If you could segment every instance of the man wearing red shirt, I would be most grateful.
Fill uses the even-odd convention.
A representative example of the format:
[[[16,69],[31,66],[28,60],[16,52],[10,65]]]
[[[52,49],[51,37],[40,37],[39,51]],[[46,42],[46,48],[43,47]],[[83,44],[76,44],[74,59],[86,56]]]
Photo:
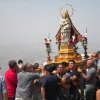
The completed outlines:
[[[18,70],[17,64],[15,60],[11,60],[10,62],[9,60],[9,69],[6,71],[5,76],[7,88],[8,96],[8,100],[15,100],[15,96],[17,84],[17,68]]]

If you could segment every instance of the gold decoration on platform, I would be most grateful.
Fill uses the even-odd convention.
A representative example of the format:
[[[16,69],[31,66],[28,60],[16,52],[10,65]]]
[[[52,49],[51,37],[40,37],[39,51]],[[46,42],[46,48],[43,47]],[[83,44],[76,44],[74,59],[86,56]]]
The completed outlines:
[[[76,53],[75,54],[74,48],[75,47],[67,44],[64,44],[60,46],[60,49],[57,56],[55,58],[55,62],[57,63],[64,62],[62,61],[68,62],[70,60],[75,60],[75,61],[78,65],[81,61],[82,60],[80,54]]]

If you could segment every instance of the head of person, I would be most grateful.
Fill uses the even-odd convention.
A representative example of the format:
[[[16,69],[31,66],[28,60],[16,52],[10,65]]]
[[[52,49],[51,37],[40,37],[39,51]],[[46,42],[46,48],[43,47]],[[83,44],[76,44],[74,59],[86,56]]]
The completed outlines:
[[[57,67],[55,63],[51,63],[52,71],[57,70]]]
[[[9,64],[9,68],[13,69],[15,71],[19,70],[18,69],[17,62],[14,60],[10,60],[8,64]]]
[[[66,62],[62,62],[58,65],[58,69],[59,73],[64,73],[66,70],[66,68],[68,64]]]
[[[33,73],[36,72],[41,72],[41,70],[39,64],[40,63],[34,63],[33,68]]]
[[[33,65],[35,69],[38,69],[39,67],[39,63],[34,63],[34,65]]]
[[[91,58],[93,60],[95,60],[97,58],[97,54],[94,52],[92,52],[91,55],[90,59]]]
[[[22,60],[18,60],[18,64],[23,64],[23,61]]]
[[[58,73],[57,69],[57,65],[55,63],[51,63],[52,71],[53,74],[57,74]]]
[[[53,71],[52,65],[50,64],[48,64],[44,66],[45,75],[46,74],[54,72]]]
[[[86,64],[87,68],[91,68],[93,65],[93,60],[89,59],[90,60],[87,60]]]
[[[97,58],[100,59],[100,51],[98,51],[97,54]]]
[[[71,70],[75,69],[76,64],[74,60],[69,60],[68,64],[69,62],[69,69]]]
[[[18,60],[18,68],[21,72],[23,65],[23,61],[22,60]]]
[[[26,63],[23,67],[23,71],[28,72],[32,72],[33,71],[33,67],[32,64],[28,63]]]

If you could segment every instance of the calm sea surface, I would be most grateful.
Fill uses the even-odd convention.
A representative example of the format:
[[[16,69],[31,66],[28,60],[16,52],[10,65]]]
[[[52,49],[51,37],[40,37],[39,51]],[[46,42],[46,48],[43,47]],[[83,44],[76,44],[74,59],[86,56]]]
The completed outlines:
[[[1,71],[2,74],[4,75],[4,74],[8,68],[8,64],[9,60],[12,60],[13,59],[17,61],[20,59],[21,59],[25,62],[24,63],[28,62],[34,64],[36,62],[38,62],[41,66],[42,63],[46,61],[46,52],[45,45],[41,46],[40,44],[40,46],[32,45],[1,45],[0,48],[0,66],[2,70]]]

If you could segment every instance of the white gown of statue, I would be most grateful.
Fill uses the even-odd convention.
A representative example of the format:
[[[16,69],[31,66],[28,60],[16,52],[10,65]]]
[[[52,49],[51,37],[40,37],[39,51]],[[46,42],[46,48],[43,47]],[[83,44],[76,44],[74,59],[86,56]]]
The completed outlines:
[[[60,24],[61,30],[60,29],[61,33],[61,43],[69,43],[70,42],[71,30],[71,23],[68,16],[68,12],[67,11],[63,13],[62,16]]]

